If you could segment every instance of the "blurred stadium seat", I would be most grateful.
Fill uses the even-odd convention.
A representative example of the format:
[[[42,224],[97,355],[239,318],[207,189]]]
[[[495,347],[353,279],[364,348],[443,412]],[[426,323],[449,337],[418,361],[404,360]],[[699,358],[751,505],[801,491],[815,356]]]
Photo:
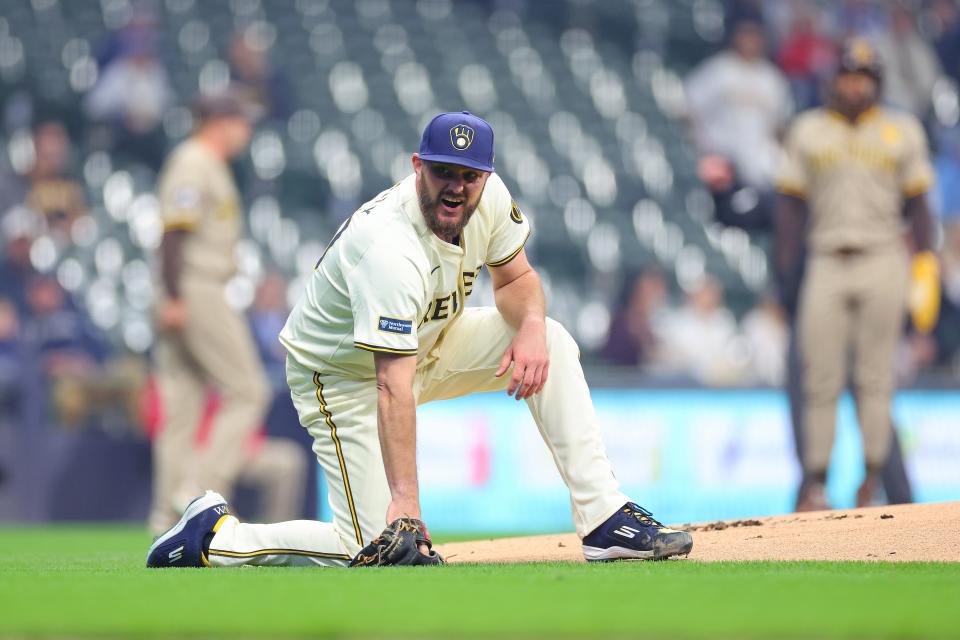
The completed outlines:
[[[719,2],[638,0],[555,3],[547,13],[532,3],[516,3],[517,12],[490,3],[443,0],[299,0],[279,3],[256,0],[168,0],[144,5],[126,0],[6,0],[0,26],[0,100],[4,106],[2,131],[3,161],[13,169],[29,163],[30,122],[41,115],[61,118],[71,129],[90,208],[69,244],[37,239],[33,260],[85,303],[95,323],[131,350],[142,353],[151,347],[149,257],[161,234],[151,170],[106,148],[78,106],[97,81],[102,44],[146,7],[155,18],[158,51],[178,101],[163,117],[162,130],[168,148],[190,132],[189,100],[197,91],[215,91],[229,82],[228,44],[235,30],[289,79],[296,104],[288,118],[265,118],[239,171],[246,191],[252,241],[244,245],[240,273],[230,292],[235,303],[246,307],[265,265],[276,265],[292,278],[291,295],[340,221],[362,201],[405,174],[422,125],[437,110],[471,109],[490,119],[498,135],[499,167],[537,229],[530,251],[547,273],[554,315],[571,327],[588,352],[602,344],[608,314],[626,273],[655,262],[682,288],[708,271],[723,281],[729,302],[742,310],[766,284],[765,254],[744,234],[716,228],[709,213],[710,202],[694,173],[694,152],[685,139],[680,74],[716,42],[724,13]],[[449,50],[443,44],[456,37],[460,46]]]

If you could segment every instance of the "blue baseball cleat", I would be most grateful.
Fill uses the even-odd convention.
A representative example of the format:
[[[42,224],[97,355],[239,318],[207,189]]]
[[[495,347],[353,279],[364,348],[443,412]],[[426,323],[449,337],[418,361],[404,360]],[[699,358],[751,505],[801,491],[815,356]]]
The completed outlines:
[[[155,540],[149,550],[146,563],[147,567],[154,568],[179,567],[204,567],[209,565],[205,547],[224,521],[230,514],[226,500],[218,493],[209,490],[203,495],[190,502],[180,520],[170,529]]]
[[[633,502],[628,502],[596,529],[582,539],[583,551],[586,561],[607,561],[623,559],[649,559],[660,560],[672,556],[689,554],[693,545],[692,536],[687,532],[670,529],[654,519],[650,512]]]

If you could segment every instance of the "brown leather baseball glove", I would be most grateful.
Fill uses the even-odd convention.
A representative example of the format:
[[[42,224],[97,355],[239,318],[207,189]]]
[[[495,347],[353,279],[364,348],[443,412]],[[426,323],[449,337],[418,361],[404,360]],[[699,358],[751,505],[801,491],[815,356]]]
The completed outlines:
[[[436,565],[443,564],[444,560],[432,547],[432,542],[422,521],[410,518],[399,518],[390,523],[385,530],[358,553],[350,563],[350,567]],[[420,552],[419,545],[425,545],[429,551],[428,555]]]

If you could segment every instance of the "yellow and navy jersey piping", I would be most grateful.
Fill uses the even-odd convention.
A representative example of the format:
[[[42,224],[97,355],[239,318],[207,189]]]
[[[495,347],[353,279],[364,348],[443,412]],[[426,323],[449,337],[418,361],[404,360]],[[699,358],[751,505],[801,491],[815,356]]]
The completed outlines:
[[[400,349],[368,344],[363,342],[355,341],[354,345],[356,348],[368,351],[380,353],[386,353],[400,355],[413,355],[417,354],[417,348],[407,349]]]
[[[529,230],[523,241],[517,249],[503,259],[485,263],[489,267],[497,267],[505,265],[517,257],[524,248],[526,243],[530,236]]]

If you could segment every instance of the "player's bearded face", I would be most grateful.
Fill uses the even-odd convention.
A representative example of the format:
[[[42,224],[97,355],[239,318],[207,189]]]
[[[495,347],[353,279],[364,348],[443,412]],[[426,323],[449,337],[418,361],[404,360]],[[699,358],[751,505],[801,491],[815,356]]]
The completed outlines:
[[[423,161],[418,176],[418,192],[420,207],[428,227],[441,238],[450,239],[458,235],[466,225],[478,205],[488,174],[459,166]]]
[[[857,111],[861,111],[872,105],[877,99],[878,87],[876,81],[866,73],[842,73],[837,76],[834,83],[835,98],[841,108]]]

